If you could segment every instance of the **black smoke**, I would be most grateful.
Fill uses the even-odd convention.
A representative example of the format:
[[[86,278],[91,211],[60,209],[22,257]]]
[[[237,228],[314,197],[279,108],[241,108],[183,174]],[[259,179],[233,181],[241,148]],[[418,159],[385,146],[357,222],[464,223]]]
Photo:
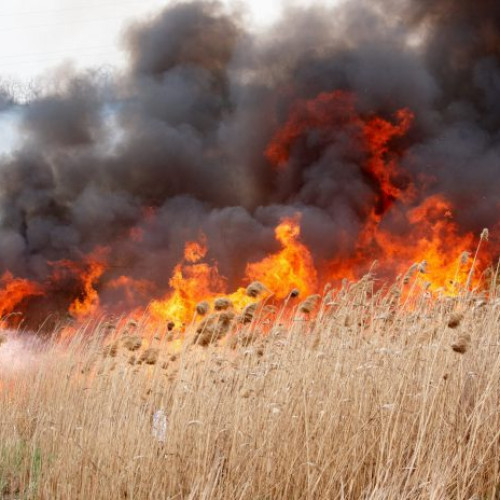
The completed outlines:
[[[155,283],[158,296],[166,291],[172,267],[181,257],[185,241],[206,235],[210,251],[208,257],[217,261],[230,289],[241,282],[247,262],[255,261],[278,248],[273,231],[280,218],[300,211],[303,239],[319,262],[335,255],[350,255],[376,190],[363,173],[363,153],[343,130],[332,131],[325,143],[313,129],[299,140],[284,171],[273,168],[264,153],[276,130],[286,121],[295,102],[339,89],[355,94],[357,111],[363,116],[379,115],[393,121],[396,110],[410,107],[416,118],[406,137],[400,140],[401,163],[420,184],[422,197],[441,192],[457,207],[455,216],[464,233],[498,225],[500,202],[500,9],[497,0],[385,2],[348,2],[335,8],[288,9],[277,24],[259,34],[246,29],[243,15],[231,16],[216,2],[177,3],[150,19],[130,27],[123,42],[129,56],[129,70],[104,81],[99,73],[69,74],[55,87],[20,106],[22,146],[0,159],[0,269],[44,283],[53,271],[53,262],[63,259],[79,261],[98,247],[107,247],[109,268],[99,284],[110,304],[115,298],[105,284],[123,274]],[[4,92],[0,94],[0,112],[14,99]]]

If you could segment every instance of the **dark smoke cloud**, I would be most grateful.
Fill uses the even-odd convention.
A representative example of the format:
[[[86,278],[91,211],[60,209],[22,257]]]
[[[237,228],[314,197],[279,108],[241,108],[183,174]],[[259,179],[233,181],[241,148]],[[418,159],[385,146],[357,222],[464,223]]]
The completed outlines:
[[[108,247],[110,267],[100,286],[122,274],[156,283],[158,295],[167,289],[170,272],[182,254],[185,241],[207,235],[210,259],[216,259],[230,287],[240,283],[246,265],[279,248],[272,231],[279,220],[300,210],[303,238],[318,260],[351,252],[375,194],[374,187],[362,172],[363,154],[344,130],[330,130],[327,142],[311,131],[297,143],[285,172],[271,168],[263,152],[278,127],[285,122],[296,100],[313,98],[323,91],[344,90],[355,93],[358,112],[365,115],[378,114],[391,120],[395,111],[406,106],[415,112],[415,122],[405,140],[407,154],[400,161],[417,178],[432,179],[423,194],[443,193],[461,208],[456,215],[465,232],[496,224],[500,197],[500,7],[495,0],[387,2],[349,2],[337,8],[289,9],[277,25],[258,35],[246,31],[241,17],[230,17],[217,2],[178,3],[129,29],[124,41],[130,60],[128,72],[104,83],[98,73],[68,76],[56,90],[39,95],[22,107],[22,147],[0,161],[0,270],[44,281],[51,272],[51,262],[61,259],[79,259],[99,246]],[[12,99],[0,92],[0,112]],[[111,302],[114,294],[104,292]]]

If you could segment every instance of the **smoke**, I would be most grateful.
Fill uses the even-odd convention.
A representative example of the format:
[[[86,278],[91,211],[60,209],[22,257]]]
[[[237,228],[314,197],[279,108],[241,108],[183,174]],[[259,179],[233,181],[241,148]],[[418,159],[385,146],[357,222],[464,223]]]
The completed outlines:
[[[464,233],[497,224],[500,201],[500,48],[500,8],[495,0],[454,2],[450,1],[387,2],[347,2],[337,7],[290,8],[267,32],[256,34],[246,30],[243,16],[230,15],[216,2],[177,3],[128,29],[123,41],[129,56],[129,71],[104,80],[99,72],[66,75],[53,88],[21,106],[22,146],[0,160],[0,270],[40,281],[47,280],[53,270],[52,263],[62,259],[79,260],[99,247],[107,247],[109,267],[101,282],[103,300],[113,302],[117,296],[105,284],[123,274],[153,283],[159,296],[168,288],[168,278],[187,241],[206,234],[210,259],[216,260],[230,287],[240,284],[246,264],[278,249],[272,230],[281,218],[301,211],[302,238],[318,262],[351,253],[379,189],[361,168],[367,154],[344,126],[305,131],[292,146],[286,170],[273,167],[265,153],[277,130],[285,124],[296,106],[325,92],[344,91],[354,95],[355,112],[361,116],[380,116],[392,122],[398,109],[410,108],[416,117],[407,135],[394,141],[400,162],[419,185],[419,199],[441,192],[457,207],[455,217]],[[0,112],[13,98],[0,92]]]
[[[11,377],[23,373],[28,373],[35,370],[43,363],[47,362],[50,358],[49,354],[40,339],[33,335],[25,335],[22,337],[18,335],[14,331],[1,330],[0,335],[2,342],[0,345],[0,374],[5,378]]]

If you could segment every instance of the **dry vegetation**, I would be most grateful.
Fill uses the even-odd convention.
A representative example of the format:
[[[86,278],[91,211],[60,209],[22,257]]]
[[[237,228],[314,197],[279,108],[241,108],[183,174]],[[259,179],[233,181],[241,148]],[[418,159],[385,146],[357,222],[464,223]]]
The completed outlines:
[[[444,499],[497,498],[500,491],[500,302],[494,289],[485,296],[463,294],[456,298],[432,298],[412,283],[373,294],[373,281],[368,277],[357,284],[307,300],[290,299],[294,319],[285,329],[283,312],[260,303],[240,317],[230,314],[230,304],[218,304],[219,311],[196,322],[181,345],[174,330],[148,337],[142,322],[83,328],[69,343],[51,342],[25,368],[12,373],[2,368],[0,399],[0,487],[4,498],[84,499],[153,498],[293,499],[298,498]],[[164,442],[161,429],[153,432],[153,414],[162,409],[168,420]],[[405,299],[404,288],[412,287],[414,298]],[[215,333],[208,338],[200,323]],[[0,351],[16,340],[9,336]]]

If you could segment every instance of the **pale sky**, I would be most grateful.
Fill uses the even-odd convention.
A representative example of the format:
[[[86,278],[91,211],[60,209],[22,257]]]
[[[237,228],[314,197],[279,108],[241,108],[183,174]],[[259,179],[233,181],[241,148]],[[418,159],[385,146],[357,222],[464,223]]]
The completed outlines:
[[[121,45],[122,32],[132,21],[146,18],[176,0],[0,0],[0,85],[5,85],[19,97],[31,93],[23,91],[31,83],[36,88],[44,75],[51,75],[57,68],[69,63],[79,70],[98,67],[119,68],[124,66],[126,58]],[[339,0],[221,0],[230,7],[244,8],[247,13],[247,22],[256,29],[269,25],[278,19],[285,4],[290,5],[310,6],[317,3],[334,4]],[[18,128],[19,115],[15,109],[0,110],[0,156],[15,149],[20,140]]]
[[[47,70],[70,60],[79,68],[107,65],[119,66],[123,63],[124,57],[120,47],[120,37],[123,30],[131,20],[141,19],[158,11],[172,0],[0,0],[0,79],[8,78],[25,81],[35,78]],[[258,26],[271,22],[279,16],[282,0],[247,0],[242,2],[248,11],[250,20]],[[229,5],[236,4],[235,0],[224,0]]]

